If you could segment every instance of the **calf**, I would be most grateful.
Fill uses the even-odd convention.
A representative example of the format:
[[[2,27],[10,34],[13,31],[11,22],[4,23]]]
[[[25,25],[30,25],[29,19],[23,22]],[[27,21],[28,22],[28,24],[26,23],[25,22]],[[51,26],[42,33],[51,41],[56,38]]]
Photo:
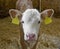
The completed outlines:
[[[20,41],[22,48],[23,49],[29,49],[26,47],[29,47],[31,49],[36,49],[36,44],[37,46],[39,35],[39,31],[41,30],[39,30],[41,22],[43,22],[40,20],[44,20],[46,16],[49,17],[51,17],[53,15],[54,11],[53,9],[48,9],[40,13],[38,10],[33,8],[31,0],[18,0],[16,6],[17,9],[11,9],[10,8],[9,13],[12,19],[16,17],[18,17],[20,25]]]

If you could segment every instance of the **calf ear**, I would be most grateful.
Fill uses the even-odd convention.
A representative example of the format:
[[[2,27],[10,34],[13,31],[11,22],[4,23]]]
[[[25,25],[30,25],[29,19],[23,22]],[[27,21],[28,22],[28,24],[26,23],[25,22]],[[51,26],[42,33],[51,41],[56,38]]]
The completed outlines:
[[[11,9],[10,8],[9,13],[12,19],[16,17],[17,16],[21,16],[23,14],[21,12],[15,9]]]
[[[41,12],[41,18],[44,19],[45,19],[46,15],[48,17],[52,17],[54,13],[54,10],[52,9],[48,9]]]

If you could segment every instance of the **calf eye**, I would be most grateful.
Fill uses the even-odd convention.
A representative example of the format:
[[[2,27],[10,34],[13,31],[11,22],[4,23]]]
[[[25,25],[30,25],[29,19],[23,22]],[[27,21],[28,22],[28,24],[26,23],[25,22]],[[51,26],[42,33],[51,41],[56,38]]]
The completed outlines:
[[[24,21],[21,21],[21,23],[24,23]]]
[[[37,22],[40,23],[40,21]]]

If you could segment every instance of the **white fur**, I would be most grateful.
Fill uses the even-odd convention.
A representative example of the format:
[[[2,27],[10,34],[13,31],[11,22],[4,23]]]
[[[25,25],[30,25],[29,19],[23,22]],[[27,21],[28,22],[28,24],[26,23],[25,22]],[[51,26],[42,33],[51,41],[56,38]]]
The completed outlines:
[[[38,37],[39,27],[40,29],[40,24],[38,24],[38,21],[41,21],[40,14],[38,11],[39,10],[33,9],[27,9],[23,14],[21,21],[24,21],[24,23],[22,23],[24,34],[24,39],[26,40],[30,39],[26,37],[26,34],[33,34],[31,33],[35,34],[35,39],[36,41]]]

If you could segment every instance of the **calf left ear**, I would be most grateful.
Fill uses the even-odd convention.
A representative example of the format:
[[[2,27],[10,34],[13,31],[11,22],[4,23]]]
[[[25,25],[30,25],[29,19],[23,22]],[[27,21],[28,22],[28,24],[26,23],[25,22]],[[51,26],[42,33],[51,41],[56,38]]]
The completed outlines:
[[[52,9],[46,9],[48,10],[43,10],[45,11],[41,12],[41,18],[44,19],[45,19],[46,15],[48,17],[52,17],[54,13],[54,10]]]
[[[22,14],[19,10],[14,9],[10,9],[9,12],[10,16],[12,20],[12,23],[15,24],[19,25]]]
[[[15,18],[17,15],[17,17],[22,15],[22,13],[18,10],[14,9],[10,9],[9,12],[11,19]]]

